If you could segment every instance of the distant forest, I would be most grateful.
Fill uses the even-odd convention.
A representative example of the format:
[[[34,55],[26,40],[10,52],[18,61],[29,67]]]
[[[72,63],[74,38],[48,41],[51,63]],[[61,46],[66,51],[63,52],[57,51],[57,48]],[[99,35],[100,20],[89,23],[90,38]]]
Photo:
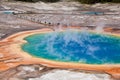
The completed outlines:
[[[61,0],[17,0],[15,1],[19,1],[32,2],[36,2],[40,1],[47,2],[57,2]]]
[[[83,3],[88,4],[101,3],[111,2],[114,3],[120,3],[120,0],[75,0],[80,2]],[[16,1],[20,1],[33,2],[41,1],[46,2],[57,2],[61,0],[18,0]]]
[[[76,0],[82,3],[91,4],[98,3],[102,3],[111,2],[116,3],[120,3],[120,0]]]

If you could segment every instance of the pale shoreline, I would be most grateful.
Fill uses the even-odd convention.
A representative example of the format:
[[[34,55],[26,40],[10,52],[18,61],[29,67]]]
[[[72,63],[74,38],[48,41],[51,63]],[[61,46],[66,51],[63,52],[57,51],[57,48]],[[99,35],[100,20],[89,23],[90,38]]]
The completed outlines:
[[[23,39],[28,36],[31,35],[41,33],[52,32],[53,30],[48,28],[44,28],[44,29],[37,30],[27,31],[17,33],[11,36],[6,38],[1,41],[0,42],[1,44],[2,42],[4,46],[2,50],[0,48],[0,52],[5,54],[16,55],[17,55],[17,56],[22,58],[22,61],[18,61],[17,63],[12,63],[13,66],[9,67],[8,65],[7,67],[9,68],[5,68],[7,69],[21,64],[41,64],[49,67],[60,68],[69,68],[76,69],[91,70],[96,71],[105,72],[112,75],[113,76],[117,76],[117,77],[119,76],[120,78],[120,64],[111,65],[113,64],[111,64],[107,65],[109,64],[100,65],[96,65],[84,64],[72,63],[60,62],[48,60],[40,58],[37,58],[30,55],[22,50],[21,47],[22,44],[26,43],[25,39],[24,41]],[[111,34],[113,35],[120,36],[117,34]],[[10,43],[10,45],[6,44],[9,43]],[[7,50],[7,54],[6,52],[5,50]],[[0,70],[2,70],[1,68]]]

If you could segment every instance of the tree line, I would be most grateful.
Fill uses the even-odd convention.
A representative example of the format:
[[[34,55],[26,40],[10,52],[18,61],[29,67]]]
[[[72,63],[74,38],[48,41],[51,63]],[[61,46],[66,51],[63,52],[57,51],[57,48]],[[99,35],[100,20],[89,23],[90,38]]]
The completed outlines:
[[[32,2],[36,2],[40,1],[47,2],[58,2],[60,0],[17,0],[15,1],[19,1]]]
[[[116,3],[120,3],[120,0],[75,0],[80,2],[83,3],[88,4],[101,3],[111,2]],[[61,0],[18,0],[16,1],[20,1],[33,2],[41,1],[46,2],[57,2]]]
[[[101,3],[111,2],[116,3],[120,3],[120,0],[77,0],[82,3],[88,4]]]

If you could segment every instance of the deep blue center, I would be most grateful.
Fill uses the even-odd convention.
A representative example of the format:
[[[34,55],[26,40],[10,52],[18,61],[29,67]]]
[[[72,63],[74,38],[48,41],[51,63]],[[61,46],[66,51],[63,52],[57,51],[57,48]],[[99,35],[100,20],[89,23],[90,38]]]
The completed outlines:
[[[70,62],[86,63],[89,64],[119,64],[120,62],[120,37],[112,36],[113,35],[100,34],[87,32],[73,31],[67,31],[63,32],[54,32],[41,34],[37,34],[26,37],[25,40],[28,41],[27,43],[22,45],[22,49],[26,52],[27,52],[32,55],[36,57],[43,58],[51,60],[59,61]]]

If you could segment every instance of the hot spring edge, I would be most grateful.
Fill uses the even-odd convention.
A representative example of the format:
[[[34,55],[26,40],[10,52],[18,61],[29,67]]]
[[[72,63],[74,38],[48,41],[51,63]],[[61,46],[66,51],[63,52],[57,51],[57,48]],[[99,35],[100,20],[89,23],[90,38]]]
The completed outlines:
[[[98,34],[89,32],[71,31],[67,31],[63,32],[55,32],[47,33],[35,34],[27,37],[24,39],[28,42],[22,45],[22,49],[26,52],[36,57],[42,58],[50,60],[66,62],[75,62],[79,63],[94,64],[119,64],[120,62],[120,37],[112,36],[113,35]]]

